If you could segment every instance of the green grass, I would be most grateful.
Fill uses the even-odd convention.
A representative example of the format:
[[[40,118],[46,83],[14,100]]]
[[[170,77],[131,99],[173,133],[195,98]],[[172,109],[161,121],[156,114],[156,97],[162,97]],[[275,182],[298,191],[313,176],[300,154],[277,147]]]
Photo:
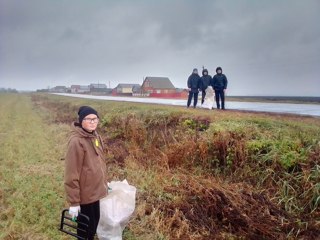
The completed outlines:
[[[0,239],[63,239],[58,230],[59,215],[65,204],[63,188],[63,161],[59,160],[63,157],[63,152],[66,129],[66,126],[44,124],[36,109],[32,108],[30,97],[23,95],[12,95],[0,94],[0,110],[2,113],[0,124],[0,157],[0,184],[1,194]]]

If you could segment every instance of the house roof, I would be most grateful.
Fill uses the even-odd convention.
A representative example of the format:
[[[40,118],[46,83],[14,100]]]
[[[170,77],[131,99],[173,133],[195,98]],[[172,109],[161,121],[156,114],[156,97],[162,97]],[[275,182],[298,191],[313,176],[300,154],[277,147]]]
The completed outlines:
[[[127,88],[140,87],[140,84],[118,84],[116,88]]]
[[[174,85],[172,83],[169,79],[170,78],[164,77],[147,77],[146,76],[145,81],[150,81],[150,84],[153,88],[158,89],[175,89]]]
[[[101,88],[99,89],[103,88],[107,88],[106,84],[90,84],[90,88]]]
[[[88,90],[91,88],[87,85],[80,85],[80,89],[83,90]]]
[[[54,89],[66,89],[68,87],[64,86],[58,86],[54,87]]]

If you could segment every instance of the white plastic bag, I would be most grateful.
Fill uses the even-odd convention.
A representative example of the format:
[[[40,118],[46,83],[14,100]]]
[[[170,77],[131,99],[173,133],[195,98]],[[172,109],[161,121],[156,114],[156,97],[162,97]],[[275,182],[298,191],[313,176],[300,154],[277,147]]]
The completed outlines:
[[[104,198],[100,200],[100,220],[97,229],[97,233],[99,240],[122,240],[122,233],[129,220],[130,217],[134,211],[135,207],[135,203],[136,187],[129,185],[127,181],[123,180],[122,182],[118,181],[113,181],[108,184],[110,189],[108,195]]]
[[[213,107],[215,99],[214,101],[214,99],[215,95],[214,97],[214,91],[211,86],[208,86],[206,90],[206,93],[203,104],[201,106],[202,108],[206,108],[211,110]]]

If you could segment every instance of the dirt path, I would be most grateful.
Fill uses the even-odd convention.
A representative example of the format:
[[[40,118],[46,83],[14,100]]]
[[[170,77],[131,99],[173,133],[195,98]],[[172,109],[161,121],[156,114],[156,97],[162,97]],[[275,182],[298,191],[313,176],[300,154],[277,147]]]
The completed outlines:
[[[63,176],[63,166],[64,162],[60,160],[63,156],[66,134],[69,126],[63,125],[49,125],[40,114],[39,109],[34,109],[29,95],[15,94],[0,94],[0,110],[1,114],[0,127],[0,239],[63,239],[62,234],[57,230],[58,226],[60,211],[64,207]]]

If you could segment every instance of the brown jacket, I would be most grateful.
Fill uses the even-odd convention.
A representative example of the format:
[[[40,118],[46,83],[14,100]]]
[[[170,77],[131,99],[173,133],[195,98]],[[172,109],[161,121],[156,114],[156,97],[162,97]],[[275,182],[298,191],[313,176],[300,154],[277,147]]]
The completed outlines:
[[[64,184],[68,202],[73,206],[76,206],[82,204],[88,204],[97,201],[106,196],[107,192],[106,185],[106,179],[105,175],[106,171],[106,166],[104,160],[104,156],[102,142],[100,137],[96,132],[88,133],[75,123],[73,123],[70,139],[69,139],[67,152],[65,160],[65,180]]]

